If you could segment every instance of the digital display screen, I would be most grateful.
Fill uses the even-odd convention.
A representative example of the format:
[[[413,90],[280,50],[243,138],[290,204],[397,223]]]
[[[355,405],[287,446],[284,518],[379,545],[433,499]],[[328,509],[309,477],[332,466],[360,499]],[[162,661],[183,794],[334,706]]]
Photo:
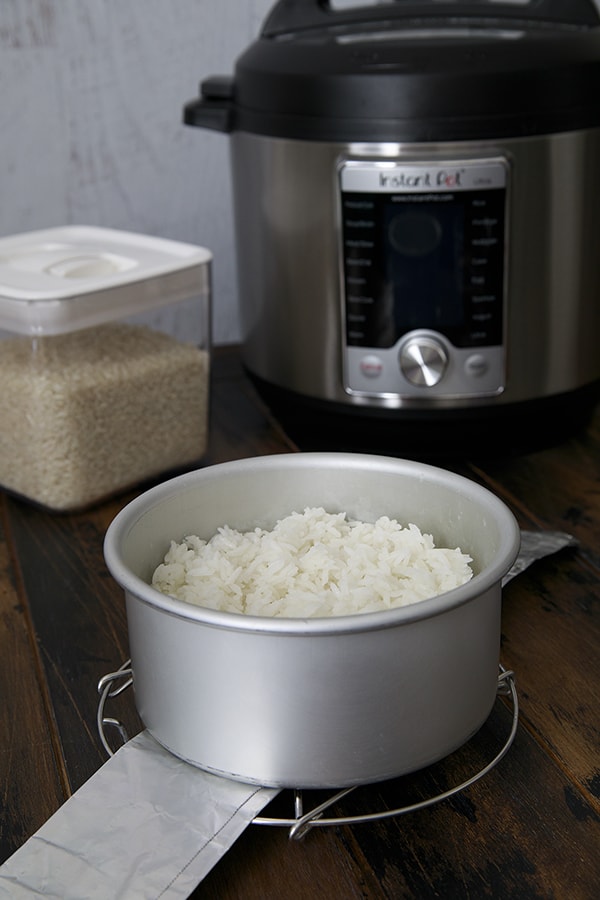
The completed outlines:
[[[490,189],[396,194],[348,192],[342,193],[342,213],[347,343],[351,346],[390,348],[408,331],[428,329],[442,334],[458,348],[502,344],[502,307],[504,264],[504,218],[505,188]]]
[[[463,280],[464,211],[462,203],[451,202],[452,195],[438,195],[440,199],[430,199],[417,202],[412,197],[408,203],[406,194],[387,202],[384,208],[386,280],[394,294],[394,318],[397,336],[414,329],[425,328],[447,333],[449,329],[461,329],[464,322]]]

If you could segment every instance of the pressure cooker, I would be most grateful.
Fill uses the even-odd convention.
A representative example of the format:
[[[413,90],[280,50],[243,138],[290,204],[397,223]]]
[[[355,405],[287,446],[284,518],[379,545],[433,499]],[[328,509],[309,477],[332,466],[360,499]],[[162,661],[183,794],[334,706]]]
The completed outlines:
[[[200,97],[184,106],[185,123],[229,134],[244,366],[303,449],[363,449],[374,438],[391,451],[471,449],[559,439],[588,420],[600,394],[600,14],[593,0],[484,0],[456,3],[446,0],[391,0],[359,6],[332,0],[279,0],[266,18],[259,36],[238,58],[233,76],[211,76],[201,82]]]

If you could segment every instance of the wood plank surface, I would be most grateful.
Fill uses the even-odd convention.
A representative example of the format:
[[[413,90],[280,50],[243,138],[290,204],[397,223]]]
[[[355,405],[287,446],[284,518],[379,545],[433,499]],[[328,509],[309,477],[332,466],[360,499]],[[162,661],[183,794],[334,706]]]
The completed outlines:
[[[600,814],[600,722],[598,690],[600,683],[600,629],[598,588],[600,581],[600,416],[597,411],[587,430],[557,446],[508,460],[486,461],[485,470],[474,466],[473,472],[512,507],[525,528],[565,531],[578,539],[578,547],[536,564],[505,590],[503,601],[503,652],[506,663],[518,672],[523,720],[576,780],[579,788]]]
[[[6,518],[5,498],[0,496],[0,794],[0,862],[36,831],[66,798],[65,772],[55,746],[56,732],[48,720],[49,696],[45,687],[36,645],[32,641],[28,609],[18,582],[18,574],[13,566],[9,547],[6,542],[4,525]]]
[[[22,561],[23,588],[29,604],[44,676],[52,703],[52,713],[71,791],[75,790],[95,772],[106,758],[98,739],[93,711],[98,704],[97,683],[101,676],[114,670],[128,655],[124,596],[104,568],[102,553],[104,530],[96,524],[94,513],[69,516],[50,517],[23,503],[10,499],[6,504],[12,535]]]
[[[481,465],[472,467],[473,472],[517,511],[523,511],[530,522],[540,528],[563,531],[573,534],[580,541],[579,556],[588,560],[596,572],[600,571],[600,541],[598,515],[600,488],[600,411],[596,411],[587,429],[563,443],[540,451],[508,458],[488,459]]]

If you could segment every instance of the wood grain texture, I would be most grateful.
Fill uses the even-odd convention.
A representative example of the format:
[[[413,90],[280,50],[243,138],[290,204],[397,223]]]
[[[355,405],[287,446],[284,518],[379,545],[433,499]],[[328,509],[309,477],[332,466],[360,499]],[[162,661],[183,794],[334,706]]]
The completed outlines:
[[[64,768],[57,756],[56,733],[49,718],[48,696],[39,667],[36,645],[32,642],[29,614],[10,555],[4,533],[5,509],[4,497],[0,497],[0,796],[0,860],[4,859],[42,825],[67,796],[64,781]]]
[[[597,605],[598,578],[568,559],[549,561],[535,573],[525,574],[522,581],[507,589],[503,606],[503,658],[518,674],[523,722],[536,734],[547,750],[577,782],[577,788],[587,795],[586,799],[600,814],[600,719],[598,713],[598,690],[600,675],[598,614],[590,608]]]
[[[123,595],[114,585],[101,563],[103,532],[96,528],[92,519],[71,517],[48,520],[35,509],[11,500],[7,502],[11,532],[16,545],[27,548],[25,556],[21,549],[23,587],[29,602],[42,666],[52,701],[52,716],[55,721],[71,790],[75,790],[96,771],[105,759],[99,744],[94,718],[89,713],[97,704],[96,684],[102,675],[114,670],[127,657],[126,624]]]
[[[505,589],[503,603],[503,652],[507,663],[518,672],[524,719],[561,764],[574,775],[587,800],[600,814],[600,722],[598,695],[600,680],[600,616],[598,589],[600,578],[599,520],[600,474],[600,416],[597,411],[586,431],[555,447],[513,459],[486,463],[485,470],[473,468],[483,481],[513,508],[524,527],[565,531],[577,537],[579,546],[535,565]]]
[[[598,497],[600,493],[600,411],[596,410],[587,429],[562,443],[544,450],[509,459],[489,460],[485,462],[485,471],[474,469],[490,487],[499,493],[517,510],[522,510],[537,527],[565,531],[574,535],[580,543],[579,555],[587,560],[595,571],[600,571],[600,548],[598,538]]]

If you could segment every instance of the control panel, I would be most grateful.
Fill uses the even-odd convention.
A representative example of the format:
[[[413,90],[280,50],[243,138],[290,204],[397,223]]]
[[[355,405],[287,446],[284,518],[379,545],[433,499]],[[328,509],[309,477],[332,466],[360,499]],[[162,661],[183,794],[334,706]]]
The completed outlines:
[[[504,158],[436,162],[402,162],[386,160],[343,160],[339,170],[341,225],[341,260],[343,291],[344,378],[346,391],[368,395],[455,398],[500,394],[505,384],[504,330],[505,324],[506,242],[505,238],[508,166]]]

